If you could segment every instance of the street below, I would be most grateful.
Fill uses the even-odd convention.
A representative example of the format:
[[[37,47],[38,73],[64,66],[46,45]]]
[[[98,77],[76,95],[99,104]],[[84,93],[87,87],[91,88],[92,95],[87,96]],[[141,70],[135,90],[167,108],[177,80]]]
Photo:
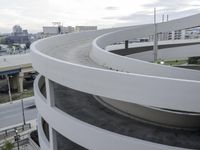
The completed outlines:
[[[14,102],[10,104],[10,103],[1,104],[0,107],[0,130],[14,126],[18,124],[23,124],[23,120],[22,109],[21,100],[17,100],[19,101],[14,101]],[[28,121],[35,119],[36,119],[37,113],[36,107],[35,106],[34,97],[28,97],[30,98],[25,98],[23,99],[24,103],[24,108],[25,120]]]

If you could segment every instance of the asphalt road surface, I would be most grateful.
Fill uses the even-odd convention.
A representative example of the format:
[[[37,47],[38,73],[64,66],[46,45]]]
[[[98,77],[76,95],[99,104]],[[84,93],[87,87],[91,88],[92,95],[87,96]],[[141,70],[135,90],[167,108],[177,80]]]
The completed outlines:
[[[19,101],[16,101],[11,104],[9,103],[1,104],[0,107],[0,131],[3,128],[7,128],[7,127],[16,125],[17,124],[23,123],[22,111],[22,107],[20,99]],[[34,97],[29,97],[31,98],[25,98],[24,101],[24,109],[25,117],[26,121],[30,121],[31,120],[36,119],[37,111],[35,106]]]

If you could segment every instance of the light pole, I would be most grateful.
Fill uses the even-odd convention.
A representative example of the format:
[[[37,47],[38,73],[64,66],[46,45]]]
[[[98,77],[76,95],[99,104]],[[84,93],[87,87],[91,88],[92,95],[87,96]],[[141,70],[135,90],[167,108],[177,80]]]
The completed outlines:
[[[17,142],[17,146],[18,150],[20,150],[19,145],[20,135],[18,135],[18,130],[16,128],[15,133],[16,133],[15,140]]]
[[[24,106],[23,99],[21,99],[22,112],[23,121],[23,125],[25,125],[26,124],[24,111]]]
[[[156,8],[154,8],[154,48],[153,48],[154,62],[158,61],[157,60],[157,56],[158,48],[158,42],[157,29],[156,16]]]

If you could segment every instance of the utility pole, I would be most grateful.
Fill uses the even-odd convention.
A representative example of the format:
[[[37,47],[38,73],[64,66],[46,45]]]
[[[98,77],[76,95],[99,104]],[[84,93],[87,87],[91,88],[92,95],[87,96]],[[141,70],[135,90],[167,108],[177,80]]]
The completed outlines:
[[[157,61],[157,57],[158,47],[158,42],[157,29],[156,16],[156,8],[154,8],[154,45],[153,49],[154,61],[155,63]]]
[[[125,40],[125,49],[128,49],[129,43],[129,41],[127,40]]]
[[[7,74],[6,77],[8,84],[8,91],[10,103],[12,103],[12,99],[11,90],[9,76]]]
[[[23,125],[26,125],[25,117],[24,110],[24,106],[23,99],[21,99],[22,112],[23,121]]]

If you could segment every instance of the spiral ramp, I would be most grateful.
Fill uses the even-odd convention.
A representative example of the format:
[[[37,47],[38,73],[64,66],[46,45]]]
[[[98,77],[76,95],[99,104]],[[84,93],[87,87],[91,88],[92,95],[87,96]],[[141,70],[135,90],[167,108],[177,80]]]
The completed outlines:
[[[200,72],[197,70],[187,69],[162,65],[151,62],[153,57],[152,43],[144,43],[136,44],[132,47],[128,49],[108,50],[107,47],[112,44],[127,40],[131,40],[135,38],[142,38],[153,34],[154,28],[153,24],[143,25],[130,27],[107,29],[95,31],[82,32],[56,36],[38,41],[31,45],[31,55],[33,66],[40,74],[35,81],[34,88],[38,113],[38,128],[40,145],[42,150],[73,149],[110,150],[147,150],[151,149],[158,150],[181,149],[200,149],[200,91]],[[200,56],[200,52],[199,48],[200,40],[187,40],[160,42],[159,45],[158,58],[163,59],[170,59],[183,58],[195,56]],[[200,26],[200,14],[192,16],[157,24],[157,28],[158,32],[166,32]]]

